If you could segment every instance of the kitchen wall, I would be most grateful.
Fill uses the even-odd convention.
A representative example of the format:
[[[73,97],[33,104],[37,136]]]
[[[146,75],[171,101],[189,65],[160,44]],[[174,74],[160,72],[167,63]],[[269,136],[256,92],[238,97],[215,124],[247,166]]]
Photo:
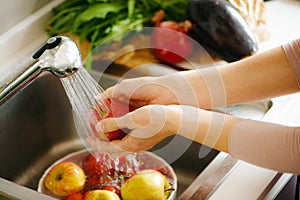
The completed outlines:
[[[0,84],[9,80],[18,72],[23,70],[28,64],[33,62],[31,59],[32,53],[36,51],[49,37],[46,33],[45,29],[45,25],[53,13],[50,11],[56,6],[64,0],[2,0],[0,10]]]
[[[3,1],[1,2],[0,13],[1,24],[0,27],[0,35],[10,28],[12,27],[26,17],[46,3],[50,1],[51,0],[4,0],[4,3]]]

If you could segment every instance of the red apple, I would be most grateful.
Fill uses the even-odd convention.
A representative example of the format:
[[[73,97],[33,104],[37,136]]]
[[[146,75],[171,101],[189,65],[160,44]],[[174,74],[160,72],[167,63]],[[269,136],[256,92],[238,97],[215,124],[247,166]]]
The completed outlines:
[[[106,99],[105,102],[108,108],[108,113],[103,113],[104,107],[103,109],[100,105],[93,108],[93,114],[95,118],[99,121],[105,118],[114,117],[119,117],[124,115],[133,110],[132,109],[128,104],[127,104],[118,100],[119,99]],[[118,130],[111,132],[105,133],[106,136],[108,140],[115,140],[122,139],[128,132],[127,128],[122,130]],[[93,122],[92,121],[91,126],[94,132],[96,132],[95,127],[95,122]]]
[[[84,172],[81,167],[76,164],[72,162],[69,162],[66,161],[59,163],[52,167],[45,177],[44,183],[47,189],[53,193],[53,194],[61,196],[66,196],[77,193],[77,192],[81,191],[84,187],[86,177]]]

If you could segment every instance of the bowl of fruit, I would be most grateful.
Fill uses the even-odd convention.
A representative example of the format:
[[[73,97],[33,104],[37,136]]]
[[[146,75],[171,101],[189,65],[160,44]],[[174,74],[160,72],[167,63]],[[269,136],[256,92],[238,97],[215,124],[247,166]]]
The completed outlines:
[[[49,167],[44,173],[39,182],[38,191],[58,199],[71,200],[94,200],[98,199],[109,200],[133,200],[137,199],[170,200],[174,200],[176,195],[177,185],[177,177],[171,166],[164,160],[153,153],[147,151],[118,157],[112,157],[107,154],[96,152],[92,152],[85,149],[70,154],[58,160]]]

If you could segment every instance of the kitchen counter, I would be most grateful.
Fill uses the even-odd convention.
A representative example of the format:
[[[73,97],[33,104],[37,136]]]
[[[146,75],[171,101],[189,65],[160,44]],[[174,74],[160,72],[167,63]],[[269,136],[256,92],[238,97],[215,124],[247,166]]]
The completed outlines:
[[[272,199],[285,183],[291,178],[290,174],[279,174],[275,171],[262,168],[240,161],[236,160],[228,171],[226,177],[218,182],[213,189],[213,192],[209,194],[209,199],[262,199],[265,197]],[[56,0],[51,2],[46,6],[39,10],[35,15],[25,19],[10,30],[0,35],[0,58],[1,62],[0,69],[0,84],[6,76],[18,68],[24,65],[23,59],[27,57],[44,42],[48,37],[44,31],[44,25],[49,16],[47,9],[60,3],[63,0]],[[297,22],[300,18],[300,1],[292,0],[275,0],[266,2],[268,22],[271,33],[270,39],[262,43],[260,49],[261,52],[282,44],[294,39],[300,37],[300,27]],[[300,94],[296,94],[273,99],[274,106],[282,109],[275,109],[266,115],[262,120],[286,125],[299,126],[300,122],[298,115],[300,112]],[[221,157],[225,159],[228,155],[222,152]],[[206,178],[204,173],[198,180]],[[193,191],[193,187],[186,191]],[[35,30],[33,35],[31,30]]]
[[[292,40],[300,37],[300,29],[299,22],[300,16],[300,0],[274,0],[266,2],[267,22],[268,26],[270,30],[270,39],[261,43],[260,51],[264,51],[273,47],[278,46]]]
[[[275,171],[258,167],[242,161],[238,161],[238,162],[229,175],[219,187],[214,192],[209,199],[232,199],[230,200],[239,199],[248,200],[255,199],[271,199],[275,198],[278,193],[292,177],[292,174],[280,174]],[[274,99],[274,104],[284,104],[279,107],[284,108],[279,110],[275,110],[267,114],[262,120],[265,121],[291,126],[300,126],[300,121],[299,117],[300,109],[300,93],[284,97],[280,99]]]
[[[222,183],[209,198],[212,200],[226,199],[237,200],[244,199],[242,200],[265,199],[274,199],[278,193],[293,176],[290,174],[279,174],[275,171],[270,170],[255,166],[239,160],[230,173]],[[261,52],[280,45],[292,40],[300,37],[300,28],[299,24],[300,14],[300,1],[292,0],[275,0],[266,2],[267,14],[267,22],[270,29],[270,39],[261,43],[260,50]],[[299,116],[300,110],[300,93],[286,96],[273,99],[274,105],[283,108],[279,110],[275,110],[271,113],[269,113],[261,120],[276,123],[291,126],[300,126],[300,120]]]

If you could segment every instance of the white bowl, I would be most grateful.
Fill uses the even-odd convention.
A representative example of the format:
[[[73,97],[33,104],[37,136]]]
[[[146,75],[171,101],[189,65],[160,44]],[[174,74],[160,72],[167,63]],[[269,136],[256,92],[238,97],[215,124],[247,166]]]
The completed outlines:
[[[165,160],[158,156],[150,152],[146,151],[142,152],[137,153],[138,158],[142,159],[145,165],[145,168],[152,167],[150,168],[154,167],[158,169],[163,168],[163,172],[172,183],[172,188],[175,188],[174,189],[170,194],[168,198],[168,200],[175,200],[176,196],[177,186],[177,177],[173,169]],[[70,154],[58,160],[51,165],[44,173],[39,181],[38,188],[38,192],[40,192],[56,198],[60,198],[59,197],[54,195],[45,187],[44,182],[45,177],[53,166],[63,161],[71,161],[79,165],[80,165],[82,160],[91,152],[85,149]]]

